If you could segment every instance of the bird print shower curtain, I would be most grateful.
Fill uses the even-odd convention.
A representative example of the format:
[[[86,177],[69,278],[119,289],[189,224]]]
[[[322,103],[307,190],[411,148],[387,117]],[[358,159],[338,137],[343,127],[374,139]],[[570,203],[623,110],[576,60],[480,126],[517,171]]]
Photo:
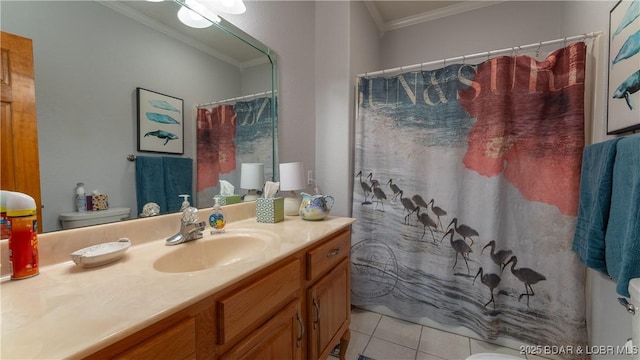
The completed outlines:
[[[479,64],[452,64],[436,70],[409,72],[391,77],[361,78],[359,82],[355,143],[353,214],[358,220],[353,226],[352,249],[352,303],[385,312],[389,315],[420,323],[424,318],[444,325],[468,328],[477,338],[500,344],[506,339],[520,343],[555,347],[561,357],[582,358],[587,344],[584,291],[585,271],[570,248],[577,214],[579,179],[584,138],[584,105],[586,45],[580,41],[555,51],[540,61],[524,55],[494,57]]]

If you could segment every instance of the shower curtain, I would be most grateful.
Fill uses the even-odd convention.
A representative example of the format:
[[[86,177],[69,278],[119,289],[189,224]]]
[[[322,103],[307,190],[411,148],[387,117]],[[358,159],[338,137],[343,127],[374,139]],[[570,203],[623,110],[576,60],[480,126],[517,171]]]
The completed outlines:
[[[428,321],[450,326],[461,326],[472,331],[475,337],[497,343],[513,342],[556,347],[559,357],[582,358],[587,344],[584,289],[585,271],[570,248],[577,214],[579,177],[584,139],[584,104],[586,44],[579,42],[554,51],[542,61],[523,55],[495,57],[479,64],[452,64],[436,70],[409,72],[391,77],[361,78],[359,82],[355,143],[353,214],[358,220],[353,226],[352,249],[352,304],[378,309],[393,316],[416,322]]]
[[[248,101],[239,101],[234,104],[224,104],[215,106],[211,108],[197,108],[197,180],[198,204],[204,206],[211,203],[214,195],[219,193],[219,182],[221,178],[230,182],[238,189],[240,181],[240,164],[244,162],[261,162],[268,165],[272,163],[272,140],[276,133],[273,125],[274,121],[272,117],[272,99],[268,97],[261,97]],[[271,166],[265,166],[265,176],[268,180],[272,175]]]

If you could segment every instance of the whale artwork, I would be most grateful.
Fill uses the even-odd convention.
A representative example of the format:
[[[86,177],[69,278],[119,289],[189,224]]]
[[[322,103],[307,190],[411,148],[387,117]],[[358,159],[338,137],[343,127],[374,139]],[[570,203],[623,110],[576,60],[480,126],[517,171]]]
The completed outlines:
[[[614,37],[621,33],[623,30],[637,18],[640,16],[640,0],[633,0],[628,8],[626,12],[615,31],[612,37]]]
[[[180,124],[180,122],[168,115],[158,113],[150,112],[146,112],[145,114],[148,120],[164,124]]]
[[[629,36],[620,49],[618,53],[614,59],[612,63],[615,64],[623,60],[631,57],[640,52],[640,29],[634,35]]]
[[[612,98],[624,98],[626,101],[629,108],[633,111],[633,105],[630,98],[630,95],[640,90],[640,69],[630,76],[621,84],[618,87],[613,94]]]
[[[177,112],[180,113],[181,111],[173,106],[171,104],[164,100],[148,100],[148,103],[152,105],[153,107],[169,111]]]
[[[157,131],[153,131],[145,133],[144,137],[150,136],[154,136],[160,139],[165,139],[165,141],[163,145],[166,145],[170,140],[174,140],[179,138],[178,136],[172,133],[162,130],[155,130]]]

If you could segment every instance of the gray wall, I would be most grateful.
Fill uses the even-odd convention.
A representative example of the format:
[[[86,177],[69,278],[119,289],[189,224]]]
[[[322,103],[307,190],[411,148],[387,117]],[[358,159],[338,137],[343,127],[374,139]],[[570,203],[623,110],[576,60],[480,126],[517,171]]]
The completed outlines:
[[[135,164],[126,160],[127,154],[137,154],[135,88],[140,87],[184,99],[185,121],[185,157],[195,158],[195,126],[193,109],[196,104],[239,96],[241,84],[239,69],[143,25],[96,2],[81,1],[69,2],[2,1],[1,30],[33,39],[36,94],[38,122],[44,231],[59,229],[58,214],[73,211],[74,184],[83,181],[88,192],[96,189],[109,196],[110,206],[132,208],[132,216],[136,216],[135,175]]]

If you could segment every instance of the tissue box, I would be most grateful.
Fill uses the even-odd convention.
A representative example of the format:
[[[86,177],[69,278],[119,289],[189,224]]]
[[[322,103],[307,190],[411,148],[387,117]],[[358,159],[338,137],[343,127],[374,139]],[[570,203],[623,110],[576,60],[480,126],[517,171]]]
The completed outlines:
[[[241,202],[241,195],[237,195],[236,194],[227,196],[219,195],[215,195],[215,196],[218,200],[219,205],[227,205],[239,203]]]
[[[284,220],[284,198],[279,197],[277,198],[258,198],[256,201],[256,214],[257,222],[264,223],[276,223]]]
[[[108,201],[108,196],[103,194],[97,195],[94,194],[86,196],[87,210],[91,211],[104,210],[108,209],[109,208]]]

